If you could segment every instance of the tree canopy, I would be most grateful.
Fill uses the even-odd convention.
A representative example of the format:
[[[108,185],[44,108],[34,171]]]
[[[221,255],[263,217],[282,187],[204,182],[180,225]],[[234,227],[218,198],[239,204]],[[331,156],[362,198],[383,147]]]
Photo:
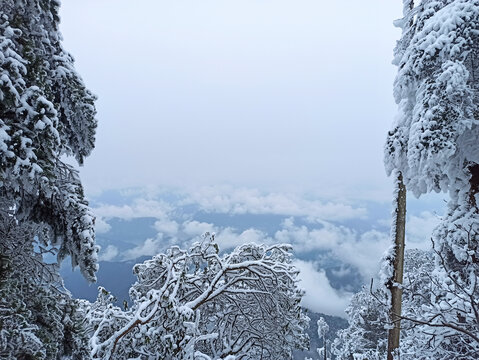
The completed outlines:
[[[133,268],[138,280],[129,291],[134,305],[129,309],[121,309],[111,303],[113,299],[106,290],[100,289],[98,300],[93,304],[84,303],[84,311],[90,325],[92,355],[94,359],[146,356],[157,356],[161,358],[217,360],[230,358],[243,359],[291,359],[292,349],[305,349],[309,341],[305,330],[310,320],[303,313],[299,304],[303,293],[297,287],[298,270],[291,264],[290,246],[281,245],[268,246],[249,244],[240,246],[230,253],[220,256],[214,237],[207,236],[202,243],[195,243],[188,251],[174,247]]]

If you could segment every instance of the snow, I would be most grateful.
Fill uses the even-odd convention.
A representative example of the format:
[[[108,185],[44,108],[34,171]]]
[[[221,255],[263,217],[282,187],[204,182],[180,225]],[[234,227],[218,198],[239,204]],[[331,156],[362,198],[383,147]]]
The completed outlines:
[[[397,168],[403,173],[406,185],[416,196],[432,191],[447,191],[462,170],[464,161],[479,159],[479,150],[471,145],[479,134],[478,123],[474,118],[475,98],[476,91],[471,86],[471,68],[469,64],[474,54],[470,45],[479,39],[479,32],[470,25],[479,22],[479,1],[455,0],[441,6],[439,2],[424,2],[413,27],[416,32],[403,27],[403,39],[399,42],[395,52],[395,62],[399,69],[395,84],[394,93],[399,110],[386,144],[385,163],[388,174]],[[409,23],[412,12],[403,19],[403,23]]]

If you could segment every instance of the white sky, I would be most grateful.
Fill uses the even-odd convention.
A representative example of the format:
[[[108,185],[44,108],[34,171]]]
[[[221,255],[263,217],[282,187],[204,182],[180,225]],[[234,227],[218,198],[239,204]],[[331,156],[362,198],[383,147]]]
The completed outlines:
[[[310,0],[82,0],[63,0],[61,13],[64,44],[76,59],[78,70],[91,90],[100,97],[97,103],[99,124],[96,147],[81,173],[88,192],[131,186],[198,186],[227,184],[265,189],[311,191],[325,196],[390,198],[390,182],[386,178],[382,161],[384,139],[396,111],[392,95],[392,85],[396,69],[391,65],[393,47],[400,34],[392,25],[393,20],[400,17],[402,2],[398,0],[338,1]]]

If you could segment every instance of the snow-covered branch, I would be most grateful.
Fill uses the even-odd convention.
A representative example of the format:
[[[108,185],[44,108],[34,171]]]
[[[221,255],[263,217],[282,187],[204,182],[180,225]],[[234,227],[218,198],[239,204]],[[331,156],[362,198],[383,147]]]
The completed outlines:
[[[96,303],[84,307],[92,336],[91,344],[93,358],[121,358],[143,354],[161,354],[161,358],[192,359],[203,359],[206,355],[211,359],[222,359],[232,355],[244,359],[276,359],[289,357],[293,348],[304,348],[308,341],[305,329],[309,319],[302,313],[299,303],[303,294],[297,287],[298,270],[291,265],[291,248],[287,245],[277,245],[269,246],[250,244],[240,246],[230,253],[220,256],[213,236],[206,235],[203,242],[194,244],[188,251],[173,246],[166,253],[157,255],[142,264],[135,265],[134,270],[138,280],[129,291],[134,304],[130,310],[125,311],[113,306],[111,296],[102,288]]]

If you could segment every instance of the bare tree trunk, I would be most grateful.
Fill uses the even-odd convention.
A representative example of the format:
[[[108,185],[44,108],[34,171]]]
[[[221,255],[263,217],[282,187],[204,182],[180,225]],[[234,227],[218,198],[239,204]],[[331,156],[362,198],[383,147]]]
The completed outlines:
[[[400,325],[402,301],[402,288],[395,285],[403,283],[404,259],[405,235],[406,213],[406,189],[403,180],[402,174],[398,172],[395,191],[396,197],[394,227],[392,235],[395,241],[394,252],[394,258],[392,259],[393,273],[391,281],[389,285],[391,293],[391,300],[390,319],[393,325],[388,334],[388,347],[387,360],[393,360],[393,352],[399,348],[400,332]]]

